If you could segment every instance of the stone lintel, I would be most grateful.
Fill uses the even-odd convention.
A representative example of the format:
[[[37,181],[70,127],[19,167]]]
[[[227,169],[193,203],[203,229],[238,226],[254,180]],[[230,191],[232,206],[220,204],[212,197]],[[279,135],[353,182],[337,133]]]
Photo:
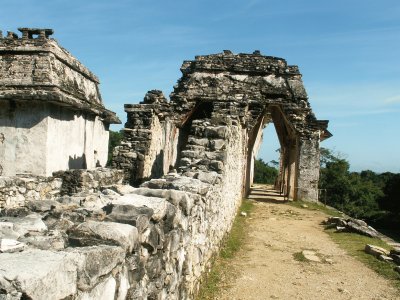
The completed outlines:
[[[42,39],[47,38],[54,33],[53,29],[49,29],[31,28],[27,28],[23,27],[25,28],[18,28],[18,29],[22,34],[22,38],[25,39],[32,39],[34,35],[38,35],[39,36],[37,37]]]

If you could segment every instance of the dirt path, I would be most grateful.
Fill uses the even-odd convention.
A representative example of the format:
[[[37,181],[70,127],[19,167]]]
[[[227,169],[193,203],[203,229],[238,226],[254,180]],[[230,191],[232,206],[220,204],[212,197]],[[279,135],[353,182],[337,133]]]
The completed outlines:
[[[324,231],[320,223],[327,217],[321,212],[295,208],[286,204],[278,203],[283,200],[271,194],[255,190],[250,197],[256,200],[254,211],[249,219],[250,235],[248,242],[233,260],[233,267],[237,272],[234,281],[229,283],[218,299],[331,299],[400,299],[399,293],[388,282],[354,258],[349,256],[334,243]],[[322,262],[302,262],[295,259],[294,254],[306,249],[315,251],[320,258]]]

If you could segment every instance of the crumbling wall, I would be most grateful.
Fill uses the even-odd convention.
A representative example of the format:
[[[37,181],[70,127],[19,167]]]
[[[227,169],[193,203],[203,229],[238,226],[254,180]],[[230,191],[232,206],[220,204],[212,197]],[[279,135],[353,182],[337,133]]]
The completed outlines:
[[[162,178],[147,181],[138,188],[116,184],[106,186],[104,181],[95,189],[82,190],[70,196],[66,195],[51,200],[29,201],[18,210],[3,210],[0,220],[0,233],[2,240],[0,258],[0,294],[7,297],[41,299],[45,296],[54,299],[114,299],[192,299],[197,291],[200,278],[209,266],[211,257],[217,252],[222,239],[229,230],[241,199],[241,179],[243,175],[243,167],[236,157],[244,155],[242,140],[244,131],[238,126],[226,126],[219,124],[196,122],[185,151],[191,158],[191,164],[186,163],[188,156],[182,157],[180,165],[183,173],[170,173]],[[90,178],[87,170],[63,172],[63,179],[71,183]],[[26,271],[29,264],[30,272]]]
[[[171,146],[158,141],[167,123],[173,128],[179,128],[177,158],[189,165],[196,147],[201,150],[202,145],[193,146],[184,150],[179,148],[190,143],[188,132],[197,126],[197,121],[205,122],[209,120],[229,126],[237,125],[246,131],[247,137],[242,142],[247,151],[245,159],[246,172],[243,178],[244,190],[248,191],[252,182],[254,155],[261,141],[262,125],[274,122],[280,143],[282,158],[278,183],[282,193],[293,199],[318,200],[317,186],[319,165],[306,161],[311,154],[318,159],[319,147],[310,147],[310,154],[302,145],[315,137],[319,141],[332,136],[327,129],[328,121],[317,120],[311,109],[298,67],[288,65],[285,59],[262,55],[258,50],[251,54],[234,54],[229,51],[217,54],[198,56],[192,61],[185,61],[181,67],[182,75],[170,96],[168,103],[159,91],[150,91],[141,104],[124,106],[128,116],[128,121],[125,126],[126,137],[121,147],[115,150],[113,167],[125,169],[128,176],[135,177],[131,183],[137,183],[147,177],[149,169],[160,169],[154,153],[171,152]],[[149,123],[147,140],[144,144],[138,140],[143,132],[138,132],[138,126]],[[126,155],[136,155],[137,151],[141,153],[140,162],[134,161],[130,162]],[[197,163],[205,165],[210,164],[210,159],[206,158]],[[218,170],[219,162],[211,162],[212,168]],[[161,123],[151,122],[155,116]],[[141,112],[146,110],[147,116]],[[162,174],[167,174],[165,168]]]
[[[22,176],[16,176],[10,177],[0,176],[0,210],[15,209],[21,208],[25,207],[26,203],[30,201],[43,200],[54,200],[58,198],[62,195],[69,195],[79,193],[91,193],[99,191],[109,186],[122,183],[123,175],[123,171],[114,169],[100,168],[89,170],[73,170],[54,172],[53,177],[35,176],[28,175]]]
[[[178,143],[180,130],[173,121],[168,113],[169,109],[169,104],[160,90],[154,90],[148,92],[141,104],[125,104],[125,110],[127,113],[127,121],[123,130],[124,138],[120,145],[114,149],[112,164],[113,168],[123,169],[125,172],[124,182],[134,185],[137,185],[150,178],[158,178],[166,174],[175,167],[178,157]]]
[[[21,177],[23,176],[13,177],[0,176],[0,210],[6,208],[10,208],[23,207],[27,201],[36,200],[51,200],[59,196],[62,182],[60,178],[34,176]]]

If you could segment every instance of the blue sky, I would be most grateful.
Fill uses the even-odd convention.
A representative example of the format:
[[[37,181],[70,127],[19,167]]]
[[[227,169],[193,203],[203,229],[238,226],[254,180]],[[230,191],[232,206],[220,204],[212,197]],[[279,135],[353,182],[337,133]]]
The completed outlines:
[[[330,119],[329,127],[334,136],[321,144],[343,154],[350,162],[353,170],[371,169],[378,172],[389,171],[400,173],[400,1],[385,0],[309,1],[292,0],[272,1],[267,0],[191,1],[153,1],[55,0],[26,1],[0,0],[0,30],[16,31],[18,27],[45,27],[54,29],[56,39],[100,78],[102,96],[107,107],[117,112],[124,123],[123,103],[135,103],[140,102],[148,89],[162,89],[167,96],[180,76],[179,68],[183,60],[193,59],[195,55],[215,53],[228,49],[236,53],[253,51],[259,49],[263,54],[283,57],[291,64],[299,65],[314,113],[320,119]],[[276,136],[266,131],[266,140],[260,156],[267,161],[275,158]]]

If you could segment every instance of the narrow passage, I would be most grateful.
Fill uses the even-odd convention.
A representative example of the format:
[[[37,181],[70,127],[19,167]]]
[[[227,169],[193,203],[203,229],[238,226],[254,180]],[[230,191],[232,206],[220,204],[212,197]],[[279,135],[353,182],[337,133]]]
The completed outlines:
[[[400,299],[396,289],[370,269],[346,253],[336,245],[324,231],[321,223],[327,216],[322,212],[298,208],[288,205],[278,193],[259,185],[254,187],[249,198],[253,200],[255,206],[252,214],[248,217],[250,231],[248,241],[232,261],[232,266],[237,274],[231,282],[224,284],[225,288],[217,298],[222,299],[348,299]],[[316,261],[302,261],[296,258],[296,254],[300,253],[304,250],[310,250]]]

